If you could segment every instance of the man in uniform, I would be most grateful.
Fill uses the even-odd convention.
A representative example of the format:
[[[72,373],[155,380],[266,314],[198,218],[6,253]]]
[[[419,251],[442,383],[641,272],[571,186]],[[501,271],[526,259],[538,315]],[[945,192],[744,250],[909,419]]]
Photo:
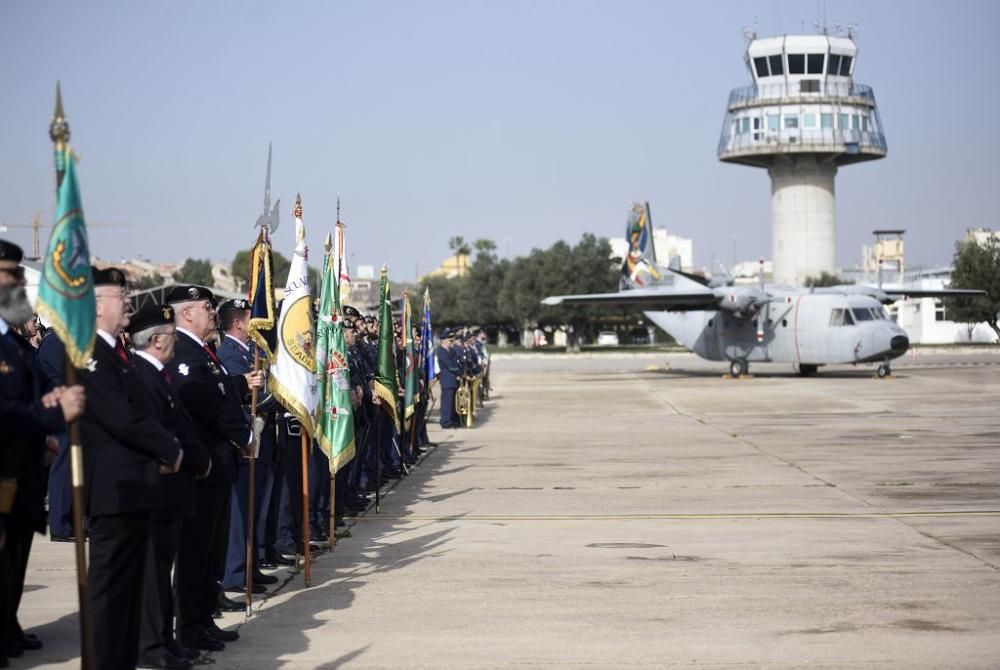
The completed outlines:
[[[216,329],[216,314],[212,292],[201,286],[177,285],[167,294],[166,300],[174,309],[178,336],[174,358],[167,367],[180,397],[194,422],[199,438],[209,451],[213,465],[208,477],[197,482],[196,493],[197,514],[194,521],[183,526],[181,546],[178,557],[178,576],[185,576],[187,581],[178,580],[179,627],[181,644],[196,649],[215,651],[223,649],[225,643],[238,639],[238,632],[218,629],[211,616],[222,594],[218,581],[222,578],[228,544],[230,501],[233,484],[237,478],[239,455],[248,456],[254,447],[253,433],[241,402],[242,394],[206,341]]]
[[[193,424],[173,386],[173,380],[166,366],[173,358],[177,334],[173,309],[168,306],[148,303],[131,317],[128,329],[135,352],[132,358],[136,374],[146,391],[151,415],[180,441],[185,454],[181,469],[176,472],[160,472],[160,482],[163,494],[163,507],[152,515],[151,541],[146,563],[142,621],[140,636],[140,662],[145,667],[179,669],[192,667],[191,659],[198,657],[198,652],[181,648],[174,638],[174,599],[171,577],[180,544],[183,523],[192,522],[195,515],[196,478],[205,478],[211,470],[211,461],[207,451],[198,438]]]
[[[87,393],[87,409],[81,420],[90,540],[89,586],[93,627],[94,668],[132,668],[137,664],[144,570],[150,538],[151,512],[161,507],[160,471],[178,471],[185,456],[178,440],[149,415],[145,393],[119,335],[129,322],[124,272],[115,268],[93,269],[97,332],[92,359],[80,376]]]
[[[218,356],[229,375],[240,376],[245,380],[248,391],[263,389],[263,372],[253,370],[253,355],[249,333],[250,305],[246,300],[238,299],[223,302],[218,311],[223,336],[218,349]],[[249,459],[240,458],[238,476],[232,495],[229,537],[225,571],[222,581],[223,588],[231,591],[246,592],[246,547],[248,527],[249,477]],[[273,463],[275,451],[273,421],[267,421],[276,403],[259,394],[255,430],[261,443],[255,466],[254,489],[254,552],[258,544],[255,538],[262,537],[266,519],[263,513],[267,506],[273,482]],[[253,581],[255,593],[264,593],[264,585],[277,583],[277,578],[260,572],[256,564]],[[248,414],[250,398],[249,394],[241,398]]]
[[[438,361],[438,366],[441,391],[440,422],[442,429],[450,429],[459,427],[460,423],[455,406],[455,394],[458,388],[460,371],[456,352],[452,349],[454,332],[448,328],[440,333],[440,343],[435,351]]]
[[[63,432],[66,422],[76,419],[83,411],[85,396],[82,386],[52,388],[36,363],[34,352],[25,340],[13,332],[12,327],[31,319],[33,311],[26,294],[22,249],[14,244],[0,239],[0,422],[4,434],[0,450],[0,667],[7,667],[6,656],[21,656],[24,650],[37,650],[43,645],[38,638],[22,630],[17,619],[17,611],[22,595],[27,564],[34,532],[45,532],[43,467],[46,456],[46,435]]]

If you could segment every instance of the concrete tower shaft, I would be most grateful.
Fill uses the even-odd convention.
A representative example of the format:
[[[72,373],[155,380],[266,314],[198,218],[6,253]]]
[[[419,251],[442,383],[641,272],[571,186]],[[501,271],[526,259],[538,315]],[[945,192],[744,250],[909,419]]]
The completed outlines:
[[[801,285],[808,277],[836,271],[835,244],[836,232],[834,179],[839,166],[885,157],[887,150],[873,90],[852,80],[858,50],[852,39],[822,35],[803,35],[751,40],[745,58],[754,84],[731,91],[717,154],[721,161],[766,168],[772,180],[772,243],[775,281]]]

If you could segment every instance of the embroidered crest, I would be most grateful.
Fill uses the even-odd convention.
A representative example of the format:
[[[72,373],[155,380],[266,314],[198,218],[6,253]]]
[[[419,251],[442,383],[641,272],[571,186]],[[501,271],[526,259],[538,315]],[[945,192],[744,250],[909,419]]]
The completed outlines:
[[[91,372],[95,372],[97,368],[97,362],[94,358],[90,358],[86,364],[86,369]]]
[[[180,374],[184,376],[188,376],[190,370],[188,365],[183,363],[178,366],[178,371]]]

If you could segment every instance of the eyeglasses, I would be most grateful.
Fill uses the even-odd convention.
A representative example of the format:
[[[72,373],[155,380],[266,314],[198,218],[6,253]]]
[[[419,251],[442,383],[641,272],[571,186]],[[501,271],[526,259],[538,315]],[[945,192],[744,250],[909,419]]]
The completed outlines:
[[[14,279],[19,281],[24,280],[25,276],[25,270],[23,266],[17,266],[13,268],[0,268],[0,272],[6,273],[13,277]]]

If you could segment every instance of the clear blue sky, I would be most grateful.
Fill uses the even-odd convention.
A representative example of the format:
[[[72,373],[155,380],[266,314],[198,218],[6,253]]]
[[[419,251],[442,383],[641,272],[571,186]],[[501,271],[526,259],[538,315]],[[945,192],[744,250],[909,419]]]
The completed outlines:
[[[874,227],[905,227],[909,264],[947,262],[966,227],[996,226],[1000,171],[1000,61],[995,47],[1000,3],[988,0],[957,2],[667,2],[663,1],[321,2],[124,1],[88,3],[7,0],[0,7],[0,222],[25,224],[38,209],[50,220],[53,205],[51,147],[47,136],[56,80],[61,79],[88,221],[131,222],[131,228],[91,229],[91,251],[107,259],[141,255],[157,260],[208,257],[227,260],[252,242],[252,225],[261,210],[267,142],[274,142],[273,195],[282,199],[282,224],[275,245],[287,254],[293,245],[290,211],[296,191],[302,192],[311,246],[317,258],[340,191],[353,263],[389,264],[392,277],[406,281],[440,263],[451,235],[491,238],[513,256],[588,232],[619,237],[630,199],[650,200],[655,225],[694,239],[696,263],[732,259],[735,236],[744,260],[770,254],[769,183],[765,171],[718,163],[716,149],[729,89],[750,83],[743,61],[742,27],[755,25],[760,36],[811,31],[814,19],[859,23],[856,80],[874,87],[890,146],[887,159],[842,169],[837,179],[838,264],[853,266]],[[30,231],[13,228],[6,236],[30,246]]]

